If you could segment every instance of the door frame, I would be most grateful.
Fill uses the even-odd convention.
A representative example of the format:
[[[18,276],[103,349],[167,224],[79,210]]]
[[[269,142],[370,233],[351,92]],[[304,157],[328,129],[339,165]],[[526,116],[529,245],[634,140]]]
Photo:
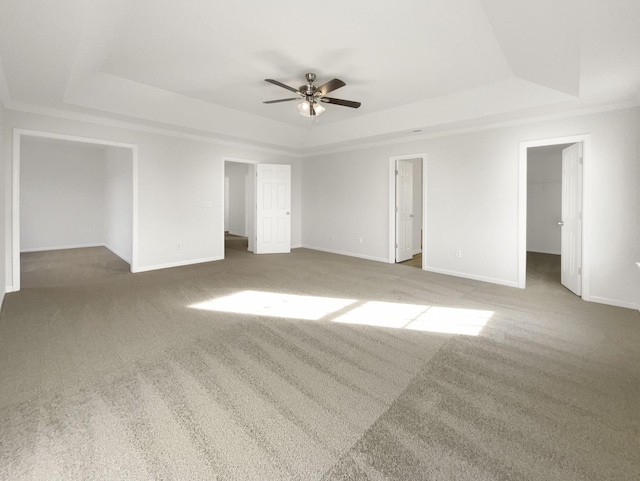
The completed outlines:
[[[396,218],[395,214],[396,202],[396,180],[395,176],[396,166],[396,161],[403,160],[421,159],[422,167],[422,228],[423,232],[422,245],[422,264],[421,269],[425,270],[427,263],[427,258],[426,254],[427,248],[426,236],[427,216],[427,198],[426,193],[427,171],[427,153],[416,153],[409,154],[390,156],[389,161],[389,220],[388,263],[392,264],[396,264],[396,251],[395,247],[396,239]]]
[[[131,149],[132,159],[132,181],[133,185],[132,202],[132,249],[130,269],[134,273],[138,271],[138,145],[132,144],[79,136],[24,129],[14,128],[12,140],[12,177],[11,222],[8,235],[11,239],[11,249],[7,250],[7,277],[9,277],[6,292],[15,292],[20,290],[21,271],[20,265],[20,180],[21,146],[22,137],[36,137],[55,140],[61,140],[83,144],[90,144]]]
[[[526,289],[527,225],[527,148],[573,143],[582,143],[583,150],[582,187],[582,229],[581,233],[582,253],[581,265],[582,269],[582,293],[581,298],[586,301],[590,301],[590,279],[591,251],[588,233],[591,222],[591,198],[590,165],[592,152],[591,147],[591,134],[580,134],[568,136],[548,138],[530,141],[519,141],[518,180],[518,288]]]

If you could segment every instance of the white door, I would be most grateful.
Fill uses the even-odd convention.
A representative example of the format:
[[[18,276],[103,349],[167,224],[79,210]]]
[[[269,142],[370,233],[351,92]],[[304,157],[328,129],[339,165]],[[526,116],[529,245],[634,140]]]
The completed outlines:
[[[406,161],[398,160],[396,166],[396,262],[401,262],[412,258],[413,254],[413,222],[414,218],[413,211],[413,163]]]
[[[290,253],[290,241],[291,219],[290,211],[291,169],[290,165],[256,164],[256,237],[255,254],[272,253]]]
[[[582,143],[576,143],[562,151],[562,219],[559,223],[561,227],[561,283],[577,295],[581,295],[582,279],[582,188]]]

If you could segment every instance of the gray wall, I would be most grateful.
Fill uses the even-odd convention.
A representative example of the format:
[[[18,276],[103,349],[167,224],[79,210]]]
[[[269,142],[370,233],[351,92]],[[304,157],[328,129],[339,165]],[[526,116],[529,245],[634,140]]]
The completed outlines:
[[[21,144],[20,201],[20,246],[22,252],[99,245],[104,245],[104,195],[105,149],[78,144],[58,143],[45,140],[25,140]]]
[[[638,252],[638,124],[638,108],[633,108],[464,133],[424,138],[410,142],[375,146],[311,157],[304,160],[303,181],[303,210],[304,214],[303,245],[323,250],[354,255],[387,262],[389,250],[389,157],[425,151],[427,158],[425,265],[431,271],[517,287],[519,276],[519,146],[522,141],[557,138],[581,134],[591,134],[591,156],[585,166],[585,189],[589,197],[585,207],[585,253],[589,261],[589,288],[591,301],[636,308],[640,281],[635,263]],[[462,250],[462,258],[455,258],[455,250]],[[362,245],[357,242],[358,236],[363,238]]]
[[[414,216],[413,249],[413,253],[414,255],[421,252],[421,240],[422,218],[422,198],[423,194],[422,190],[422,164],[421,159],[412,159],[413,167],[413,210]]]
[[[115,127],[5,109],[4,117],[2,150],[0,154],[8,180],[4,184],[3,196],[10,202],[5,207],[6,230],[4,240],[7,289],[12,289],[12,222],[11,187],[13,140],[13,129],[17,128],[111,142],[130,144],[137,147],[137,235],[137,255],[132,260],[132,269],[137,272],[220,259],[224,256],[223,230],[224,192],[224,159],[230,158],[251,160],[257,162],[282,163],[292,165],[292,180],[291,241],[292,247],[299,247],[301,243],[301,163],[299,159],[278,152],[255,149],[240,143],[219,145],[202,139],[184,138],[178,135],[170,136],[122,127]],[[177,243],[181,243],[181,249],[177,249]]]
[[[133,182],[132,153],[131,149],[114,147],[108,147],[106,151],[104,184],[104,242],[107,247],[123,259],[130,263],[132,258],[133,218]]]
[[[248,171],[248,164],[233,162],[225,162],[225,176],[228,180],[228,216],[227,229],[231,235],[247,236],[246,222],[247,218],[246,205],[247,201],[246,196],[246,186]]]
[[[559,148],[550,153],[546,147],[529,149],[527,163],[528,170],[527,177],[527,251],[559,255],[561,247],[561,227],[557,224],[561,219],[562,195],[562,154]]]

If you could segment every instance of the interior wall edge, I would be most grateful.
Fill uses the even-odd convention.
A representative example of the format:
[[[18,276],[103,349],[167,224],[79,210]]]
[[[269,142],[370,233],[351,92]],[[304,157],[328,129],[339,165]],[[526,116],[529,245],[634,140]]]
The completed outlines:
[[[389,263],[389,260],[386,258],[375,256],[344,251],[337,250],[304,244],[300,247],[312,250],[351,257],[353,257],[380,262]]]
[[[143,266],[138,266],[133,269],[132,267],[132,273],[140,273],[169,268],[185,266],[223,260],[225,256],[215,256],[211,257],[198,259],[190,259],[174,262],[164,264],[160,264]]]
[[[500,279],[487,277],[468,273],[459,271],[455,271],[444,269],[430,267],[426,266],[424,270],[429,272],[473,280],[504,286],[508,287],[519,288],[518,282],[504,279]]]

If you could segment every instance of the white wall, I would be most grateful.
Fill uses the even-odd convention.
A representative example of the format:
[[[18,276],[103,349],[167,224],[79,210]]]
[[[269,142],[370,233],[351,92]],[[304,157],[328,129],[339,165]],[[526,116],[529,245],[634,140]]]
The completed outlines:
[[[429,270],[514,286],[518,285],[518,173],[519,142],[591,133],[592,156],[585,168],[585,186],[589,197],[585,207],[585,233],[590,264],[590,294],[593,301],[629,306],[636,306],[639,284],[634,261],[638,252],[637,192],[638,188],[638,108],[614,111],[432,138],[424,138],[410,142],[316,156],[304,159],[303,182],[303,245],[326,250],[387,261],[388,245],[389,157],[414,152],[426,152],[428,173],[426,192],[427,196],[426,261]],[[455,258],[455,250],[462,250],[462,258]],[[363,245],[356,243],[359,236],[363,237]]]
[[[7,258],[11,256],[10,245],[7,241],[5,224],[6,220],[5,199],[10,193],[9,175],[8,177],[5,172],[10,172],[8,161],[5,156],[7,151],[5,147],[6,142],[5,137],[2,133],[4,131],[5,117],[5,109],[0,99],[0,163],[3,163],[0,167],[0,212],[5,213],[5,222],[0,222],[0,309],[2,306],[4,296],[7,291]]]
[[[246,186],[248,171],[248,164],[235,162],[225,162],[225,176],[229,179],[228,206],[228,225],[227,229],[231,235],[247,236],[246,219]]]
[[[413,165],[413,210],[414,218],[413,241],[413,253],[414,255],[421,252],[422,248],[421,244],[422,214],[422,197],[423,193],[422,184],[422,159],[412,159],[411,161]]]
[[[387,154],[388,150],[380,151],[368,149],[304,159],[302,183],[303,197],[303,246],[315,249],[356,256],[386,262],[388,257],[389,163],[389,156],[400,153]],[[362,237],[362,244],[357,240]]]
[[[219,145],[196,139],[169,136],[148,132],[148,128],[137,130],[126,128],[52,117],[37,114],[5,110],[2,151],[0,155],[7,171],[11,175],[13,128],[26,129],[136,145],[138,160],[138,248],[137,265],[133,268],[139,271],[218,259],[224,256],[223,227],[224,192],[224,173],[223,158],[247,159],[260,162],[285,163],[292,165],[292,246],[301,246],[301,168],[299,160],[279,152],[263,151],[237,144]],[[5,241],[10,245],[11,235],[12,209],[10,201],[5,207]],[[7,259],[7,275],[12,273],[10,253]],[[9,289],[12,280],[7,276]],[[181,249],[177,249],[177,242],[181,242]]]
[[[74,144],[28,139],[24,138],[21,147],[20,217],[21,221],[20,244],[21,252],[102,245],[104,237],[104,212],[103,208],[105,156],[104,148],[89,147],[82,144]]]
[[[561,247],[561,228],[557,223],[561,220],[562,202],[562,154],[560,148],[555,152],[546,153],[546,149],[529,148],[527,158],[527,251],[559,255]]]
[[[637,147],[637,160],[636,164],[637,174],[637,183],[638,187],[636,191],[637,214],[636,231],[637,235],[640,237],[640,194],[637,192],[640,191],[640,107],[636,111],[636,125],[637,139],[636,143]],[[637,287],[637,306],[640,311],[640,265],[636,275],[638,280]],[[640,264],[640,238],[636,242],[636,261]]]
[[[104,169],[104,192],[103,207],[104,229],[104,245],[130,264],[132,260],[133,214],[133,185],[132,150],[127,148],[113,147],[107,147]]]

